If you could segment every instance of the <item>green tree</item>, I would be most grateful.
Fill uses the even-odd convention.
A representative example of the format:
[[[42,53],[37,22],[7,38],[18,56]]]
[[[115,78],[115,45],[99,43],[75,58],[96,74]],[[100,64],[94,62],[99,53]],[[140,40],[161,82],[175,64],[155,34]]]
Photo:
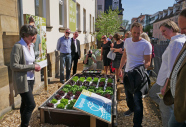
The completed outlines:
[[[148,36],[151,37],[152,37],[152,32],[153,26],[152,25],[148,25],[143,29],[143,33],[144,32],[148,33]]]
[[[114,10],[113,11],[110,7],[109,10],[106,12],[101,12],[100,16],[97,18],[95,23],[96,27],[99,31],[97,34],[97,39],[100,40],[102,35],[110,36],[108,35],[110,34],[114,34],[119,31],[119,29],[122,23],[122,19],[117,15],[121,12],[118,9]]]

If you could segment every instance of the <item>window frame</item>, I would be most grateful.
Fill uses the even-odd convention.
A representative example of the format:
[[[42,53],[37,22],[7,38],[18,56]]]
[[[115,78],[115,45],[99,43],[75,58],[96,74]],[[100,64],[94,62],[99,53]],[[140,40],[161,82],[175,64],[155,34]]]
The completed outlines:
[[[86,30],[86,10],[87,9],[83,8],[83,33],[84,33],[88,32]]]
[[[80,4],[77,3],[76,6],[76,30],[81,31],[81,20],[80,15],[81,13],[80,8]]]
[[[37,0],[33,1],[35,2],[35,16],[43,17],[46,18],[46,27],[48,28],[52,28],[52,26],[50,26],[50,1],[48,0]],[[40,12],[37,12],[36,8],[38,7],[36,6],[38,6],[39,10],[38,11]],[[39,4],[40,5],[36,5],[37,2],[35,1],[39,1]]]

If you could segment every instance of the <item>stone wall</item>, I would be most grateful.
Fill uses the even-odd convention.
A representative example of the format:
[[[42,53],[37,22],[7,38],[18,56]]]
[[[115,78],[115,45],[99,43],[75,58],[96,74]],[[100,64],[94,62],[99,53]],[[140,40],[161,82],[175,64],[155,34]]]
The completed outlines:
[[[17,0],[1,0],[0,3],[1,8],[0,9],[0,102],[2,102],[0,106],[0,117],[8,111],[11,110],[15,103],[16,105],[17,101],[18,103],[19,97],[14,98],[13,96],[11,75],[11,71],[9,67],[10,61],[10,53],[13,46],[15,42],[19,40],[19,34],[18,36],[19,30],[18,19]]]

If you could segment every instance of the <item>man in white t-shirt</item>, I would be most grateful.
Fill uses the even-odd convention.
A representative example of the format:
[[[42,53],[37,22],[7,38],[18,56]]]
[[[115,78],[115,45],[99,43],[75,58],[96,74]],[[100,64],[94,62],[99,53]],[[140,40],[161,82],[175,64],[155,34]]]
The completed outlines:
[[[134,23],[131,28],[131,30],[132,38],[127,38],[125,41],[124,47],[124,51],[123,55],[121,59],[119,70],[120,74],[122,73],[122,68],[125,64],[126,63],[125,73],[132,70],[136,67],[143,64],[145,67],[146,68],[150,66],[151,59],[152,47],[150,43],[144,39],[143,40],[140,36],[143,31],[143,26],[139,23]],[[142,93],[139,89],[137,92],[136,90],[134,94],[130,93],[126,88],[125,91],[126,97],[128,108],[129,106],[129,110],[124,113],[125,116],[128,116],[134,112],[134,116],[133,120],[134,124],[134,127],[141,127],[141,125],[143,117],[143,110],[142,97]],[[126,61],[127,59],[127,63]]]

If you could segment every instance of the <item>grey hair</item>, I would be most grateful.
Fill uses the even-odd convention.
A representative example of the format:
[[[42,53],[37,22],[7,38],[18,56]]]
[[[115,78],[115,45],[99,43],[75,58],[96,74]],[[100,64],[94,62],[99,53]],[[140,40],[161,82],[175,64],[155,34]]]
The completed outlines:
[[[109,37],[113,37],[110,33]]]
[[[65,31],[70,30],[71,32],[70,28],[66,28]]]
[[[34,26],[27,24],[26,24],[22,26],[20,30],[20,36],[23,38],[30,36],[33,36],[37,34],[38,33],[37,30]]]

